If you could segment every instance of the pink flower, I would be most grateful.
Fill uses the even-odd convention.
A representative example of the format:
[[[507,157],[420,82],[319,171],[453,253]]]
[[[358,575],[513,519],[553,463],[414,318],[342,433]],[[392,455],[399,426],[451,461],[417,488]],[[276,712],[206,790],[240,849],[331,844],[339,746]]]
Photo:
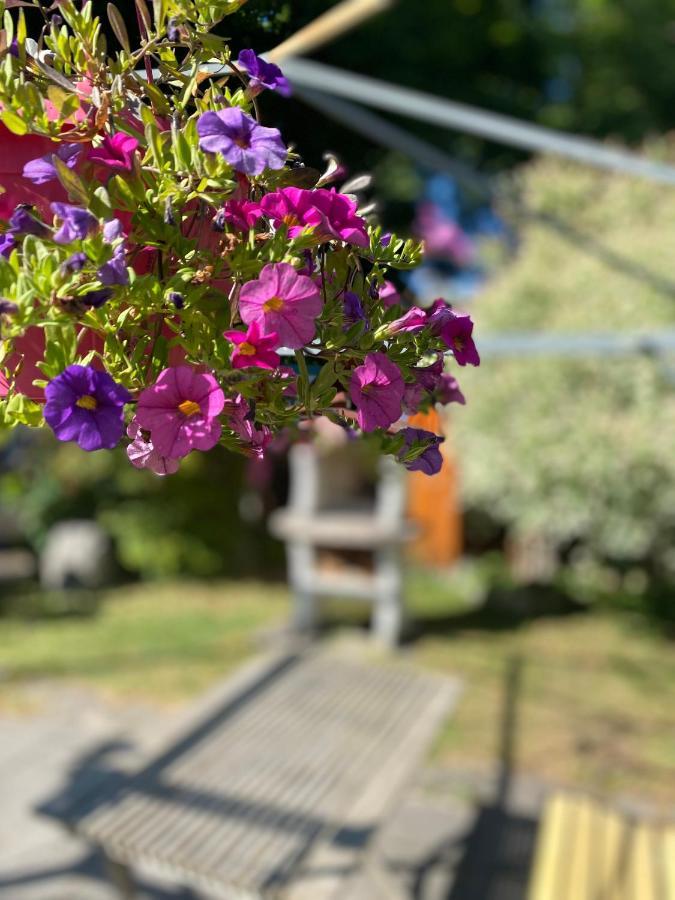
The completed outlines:
[[[133,167],[133,156],[139,145],[138,139],[121,132],[116,132],[113,136],[105,135],[103,142],[100,146],[89,151],[88,160],[113,169],[130,171]]]
[[[261,334],[260,326],[257,321],[253,321],[249,326],[246,333],[234,330],[224,332],[224,336],[235,345],[231,358],[232,366],[236,369],[246,368],[254,366],[260,368],[274,370],[280,363],[280,357],[274,350],[279,346],[279,342],[277,333]]]
[[[213,376],[188,365],[182,365],[166,369],[161,372],[155,384],[143,390],[138,399],[136,418],[139,427],[149,432],[154,449],[162,456],[174,459],[184,457],[194,449],[205,451],[215,446],[221,436],[221,424],[217,417],[224,407],[224,394]]]
[[[262,212],[259,204],[255,202],[246,200],[229,200],[225,202],[223,216],[224,221],[231,225],[236,229],[242,231],[248,231],[258,221],[262,214]]]
[[[363,364],[353,370],[349,390],[350,396],[357,409],[357,420],[363,431],[371,431],[378,427],[387,428],[400,417],[405,389],[405,385],[399,368],[383,353],[376,352],[367,355]]]
[[[256,425],[250,406],[244,397],[239,394],[233,399],[228,399],[225,403],[224,412],[228,419],[227,425],[250,449],[251,454],[262,460],[266,447],[275,439],[272,432],[266,425]]]
[[[386,309],[399,303],[401,298],[395,286],[391,281],[385,280],[379,291],[379,297]]]
[[[387,334],[391,336],[401,332],[417,332],[427,326],[427,317],[425,312],[417,307],[413,307],[401,317],[395,320],[388,325]]]
[[[159,454],[156,450],[149,436],[139,426],[136,417],[130,423],[127,429],[127,434],[133,440],[126,448],[127,455],[132,465],[139,469],[146,468],[160,476],[177,473],[179,466],[179,461]]]
[[[276,226],[284,224],[288,226],[290,237],[294,237],[308,227],[313,227],[315,236],[321,241],[332,240],[340,240],[367,248],[369,244],[365,221],[356,214],[357,204],[345,195],[337,193],[334,189],[322,189],[308,190],[292,187],[287,187],[263,197],[260,204],[263,213],[271,219]]]
[[[316,319],[320,314],[322,306],[320,290],[313,280],[307,276],[298,274],[289,263],[270,263],[262,269],[258,278],[243,285],[239,298],[239,309],[242,320],[248,325],[256,321],[264,334],[277,333],[280,344],[291,349],[298,349],[312,340],[316,330]]]

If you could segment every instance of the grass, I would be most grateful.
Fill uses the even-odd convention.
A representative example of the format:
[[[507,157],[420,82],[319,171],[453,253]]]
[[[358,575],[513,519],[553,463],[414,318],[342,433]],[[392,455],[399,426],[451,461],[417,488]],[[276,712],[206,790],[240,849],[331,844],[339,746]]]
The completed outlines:
[[[480,769],[494,764],[500,753],[500,729],[509,672],[520,669],[515,692],[515,760],[517,771],[607,794],[628,793],[666,804],[675,800],[675,656],[671,642],[640,620],[623,615],[596,613],[532,620],[510,627],[467,613],[466,602],[479,590],[479,581],[472,569],[458,570],[449,578],[414,575],[409,592],[413,616],[419,624],[418,633],[404,651],[414,662],[429,669],[461,675],[466,687],[460,707],[439,736],[434,753],[436,764]],[[254,583],[179,583],[118,589],[107,593],[97,613],[91,616],[32,619],[4,618],[0,625],[0,705],[17,707],[23,687],[42,679],[61,679],[85,683],[112,697],[142,699],[164,704],[179,702],[199,693],[256,649],[259,630],[282,622],[288,614],[285,588]]]

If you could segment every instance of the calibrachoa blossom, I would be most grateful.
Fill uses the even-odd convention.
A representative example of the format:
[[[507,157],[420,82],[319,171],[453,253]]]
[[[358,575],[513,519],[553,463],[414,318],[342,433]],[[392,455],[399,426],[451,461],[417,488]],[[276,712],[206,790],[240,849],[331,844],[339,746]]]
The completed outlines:
[[[282,96],[287,97],[291,95],[291,88],[289,83],[278,66],[261,58],[251,49],[245,49],[240,51],[237,63],[241,68],[245,69],[250,79],[249,86],[255,94],[264,88],[278,92]]]
[[[61,225],[54,235],[53,240],[58,243],[69,243],[78,239],[84,239],[98,224],[96,218],[87,210],[71,204],[56,202],[51,204],[51,208],[55,215],[62,220]]]
[[[404,446],[399,452],[399,458],[407,469],[411,471],[419,471],[430,476],[437,474],[442,467],[443,459],[439,446],[445,439],[427,430],[410,427],[406,427],[403,432],[404,436]],[[406,457],[410,452],[414,445],[426,444],[424,451],[410,459]]]
[[[312,341],[316,331],[316,320],[321,311],[322,303],[319,288],[310,277],[298,274],[289,263],[277,263],[264,266],[257,279],[248,282],[242,287],[239,297],[239,309],[242,320],[247,324],[258,323],[266,334],[276,333],[282,346],[292,349],[298,349]]]
[[[161,455],[174,459],[184,457],[194,449],[208,451],[218,443],[221,433],[221,424],[218,417],[223,409],[225,398],[222,390],[213,375],[201,372],[193,367],[185,365],[164,369],[155,383],[140,394],[137,406],[136,420],[139,427],[149,432],[155,450]]]
[[[367,354],[363,364],[353,370],[349,390],[350,396],[357,410],[357,419],[360,426],[364,431],[371,431],[377,428],[389,428],[401,415],[405,385],[399,368],[382,352]]]
[[[129,171],[133,168],[134,155],[140,144],[137,139],[122,132],[116,132],[113,136],[105,135],[101,145],[89,151],[88,157],[90,161],[114,170]]]
[[[211,153],[220,153],[235,170],[250,175],[259,175],[266,169],[279,169],[284,166],[287,154],[286,148],[277,129],[262,126],[236,106],[217,111],[209,111],[202,114],[198,120],[197,125],[201,148]]]
[[[216,0],[212,3],[179,3],[157,20],[140,48],[128,47],[123,27],[113,29],[125,46],[90,39],[103,27],[92,10],[83,17],[77,4],[60,4],[40,36],[41,66],[26,39],[1,57],[0,102],[0,137],[5,155],[0,174],[0,426],[50,424],[59,439],[76,441],[88,451],[124,442],[130,465],[164,475],[176,472],[183,456],[219,445],[259,460],[269,445],[334,432],[343,441],[365,439],[413,470],[434,473],[440,464],[439,438],[417,428],[398,434],[408,414],[465,399],[447,365],[479,364],[470,319],[439,299],[429,310],[418,309],[409,291],[404,305],[391,278],[418,265],[423,248],[366,221],[344,181],[347,169],[329,153],[322,176],[302,161],[302,133],[291,151],[272,124],[263,89],[287,95],[290,87],[280,70],[250,49],[238,51],[209,36],[224,33],[217,23],[242,2]],[[6,11],[4,28],[11,34],[23,34],[16,10]],[[187,80],[176,78],[176,59],[190,69]],[[132,77],[132,68],[154,70],[154,77]],[[125,14],[109,9],[112,22]]]
[[[253,320],[245,333],[240,331],[232,330],[224,332],[224,335],[234,346],[231,358],[231,365],[236,369],[252,367],[267,369],[275,369],[280,363],[280,357],[275,351],[279,344],[277,333],[262,334],[258,322]]]
[[[113,448],[118,444],[124,430],[124,405],[132,399],[127,389],[116,383],[108,373],[94,369],[89,366],[71,365],[49,383],[45,389],[44,419],[60,441],[75,441],[83,450],[90,451]]]
[[[317,238],[322,241],[334,239],[344,241],[362,247],[367,247],[369,243],[365,222],[356,212],[358,206],[348,197],[333,190],[322,189],[308,190],[299,188],[287,187],[263,197],[259,205],[263,212],[277,227],[284,224],[288,227],[289,236],[294,237],[308,227],[312,227]]]
[[[127,434],[132,439],[126,450],[129,460],[133,466],[140,469],[145,468],[160,476],[177,473],[179,466],[179,460],[160,455],[156,450],[148,433],[143,431],[138,424],[137,420],[133,419],[127,429]]]
[[[35,184],[42,184],[57,178],[57,171],[54,158],[58,158],[70,168],[74,168],[79,158],[81,151],[81,145],[71,143],[62,145],[55,152],[30,161],[23,167],[23,176]]]

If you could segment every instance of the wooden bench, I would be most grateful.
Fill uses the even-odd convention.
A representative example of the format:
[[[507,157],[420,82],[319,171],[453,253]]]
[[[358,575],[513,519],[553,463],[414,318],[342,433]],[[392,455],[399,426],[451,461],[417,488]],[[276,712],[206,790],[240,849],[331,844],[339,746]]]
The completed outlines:
[[[100,789],[94,798],[85,795],[64,817],[73,831],[101,849],[123,897],[134,897],[133,866],[168,878],[209,898],[262,898],[282,896],[291,900],[326,900],[345,897],[345,880],[355,874],[384,814],[398,795],[459,693],[455,680],[413,672],[397,665],[366,665],[315,649],[249,666],[209,699],[198,720],[177,741],[125,784]]]
[[[528,900],[675,900],[675,825],[661,826],[630,818],[588,797],[561,792],[554,795],[547,804],[538,836]]]

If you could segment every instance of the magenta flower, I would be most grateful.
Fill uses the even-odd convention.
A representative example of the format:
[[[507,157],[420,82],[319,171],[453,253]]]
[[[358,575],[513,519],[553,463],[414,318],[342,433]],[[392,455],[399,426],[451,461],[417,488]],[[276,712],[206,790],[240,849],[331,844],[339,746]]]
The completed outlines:
[[[390,323],[387,327],[387,335],[392,336],[400,332],[416,332],[422,330],[427,324],[427,317],[425,312],[417,307],[413,307],[401,317]]]
[[[363,364],[353,370],[349,388],[350,396],[357,409],[357,420],[363,431],[371,431],[378,427],[387,428],[401,416],[405,385],[399,368],[383,353],[368,353]]]
[[[210,152],[220,153],[234,169],[247,175],[259,175],[266,169],[282,169],[286,161],[287,151],[278,129],[262,126],[236,106],[217,111],[209,111],[202,114],[197,121],[197,129],[200,139],[200,149]]]
[[[138,424],[135,417],[127,427],[127,434],[132,440],[126,449],[127,455],[132,465],[139,469],[146,468],[160,476],[177,473],[179,466],[179,461],[159,454],[155,449],[148,433],[143,431]]]
[[[243,285],[239,297],[239,309],[242,320],[248,325],[256,321],[264,334],[276,333],[281,345],[291,349],[299,349],[313,339],[316,329],[316,319],[321,312],[322,304],[319,288],[310,277],[298,274],[289,263],[271,263],[262,269],[258,278]]]
[[[115,448],[121,437],[124,429],[124,405],[132,400],[128,391],[114,381],[108,373],[94,369],[90,366],[70,365],[59,375],[50,381],[45,390],[44,418],[60,441],[75,441],[85,451]]]
[[[137,139],[122,132],[116,132],[113,136],[105,135],[102,143],[99,147],[90,149],[88,156],[88,160],[112,169],[130,171],[133,167],[134,154],[139,146]]]
[[[227,425],[250,449],[250,454],[262,460],[266,448],[274,438],[272,431],[266,425],[257,425],[254,420],[254,416],[251,407],[244,397],[239,394],[233,399],[228,399],[225,403],[224,411],[227,418]]]
[[[391,281],[385,280],[382,286],[379,290],[379,298],[387,309],[388,308],[397,304],[400,303],[400,295],[395,286]]]
[[[251,49],[245,49],[240,51],[237,63],[239,67],[245,69],[250,79],[249,86],[253,89],[253,93],[258,93],[265,88],[277,92],[282,96],[287,97],[291,95],[291,88],[289,83],[278,66],[261,58]]]
[[[438,386],[442,377],[444,364],[443,355],[440,353],[434,363],[425,367],[413,367],[411,371],[417,381],[423,386],[426,391],[433,392]]]
[[[254,226],[261,216],[262,212],[259,204],[255,202],[246,200],[229,200],[225,202],[223,209],[223,220],[236,229],[242,231],[247,231]]]
[[[406,426],[404,430],[404,445],[399,452],[398,458],[409,471],[419,471],[430,476],[437,474],[442,467],[443,459],[439,446],[445,439],[426,430]],[[420,447],[424,447],[423,451],[419,452]]]
[[[464,405],[466,404],[466,400],[455,377],[447,373],[442,373],[436,392],[436,397],[438,402],[443,405],[447,405],[454,402]]]
[[[68,143],[60,146],[55,152],[30,161],[25,164],[23,170],[22,176],[36,184],[42,184],[57,178],[57,172],[53,157],[57,157],[70,168],[75,167],[82,149],[82,144]]]
[[[231,360],[233,368],[240,369],[254,366],[260,368],[274,370],[280,363],[280,357],[274,350],[279,346],[279,342],[277,333],[262,334],[258,321],[252,321],[246,333],[234,330],[224,332],[224,336],[234,344]]]
[[[314,228],[314,234],[320,241],[339,240],[367,248],[369,244],[365,221],[356,214],[357,204],[345,195],[337,193],[334,189],[322,189],[308,190],[292,187],[288,187],[266,195],[262,199],[260,205],[265,215],[269,217],[277,227],[283,224],[287,225],[289,236],[294,237],[308,227]]]
[[[61,225],[53,236],[53,240],[58,243],[66,244],[78,239],[85,239],[97,225],[97,219],[87,210],[67,203],[56,202],[49,204],[55,215],[62,220]]]
[[[403,409],[407,414],[412,415],[418,411],[427,393],[422,385],[418,383],[406,383],[403,401]]]
[[[223,409],[224,394],[213,376],[187,365],[163,369],[154,385],[143,390],[138,399],[136,418],[139,427],[149,432],[154,449],[161,455],[173,459],[184,457],[194,449],[207,451],[217,444],[221,433],[221,424],[217,417]]]
[[[451,349],[458,364],[462,366],[468,364],[476,366],[480,365],[480,358],[472,337],[473,327],[473,322],[469,314],[457,314],[447,307],[447,312],[441,314],[437,320],[440,324],[436,326],[439,335],[448,348]]]

